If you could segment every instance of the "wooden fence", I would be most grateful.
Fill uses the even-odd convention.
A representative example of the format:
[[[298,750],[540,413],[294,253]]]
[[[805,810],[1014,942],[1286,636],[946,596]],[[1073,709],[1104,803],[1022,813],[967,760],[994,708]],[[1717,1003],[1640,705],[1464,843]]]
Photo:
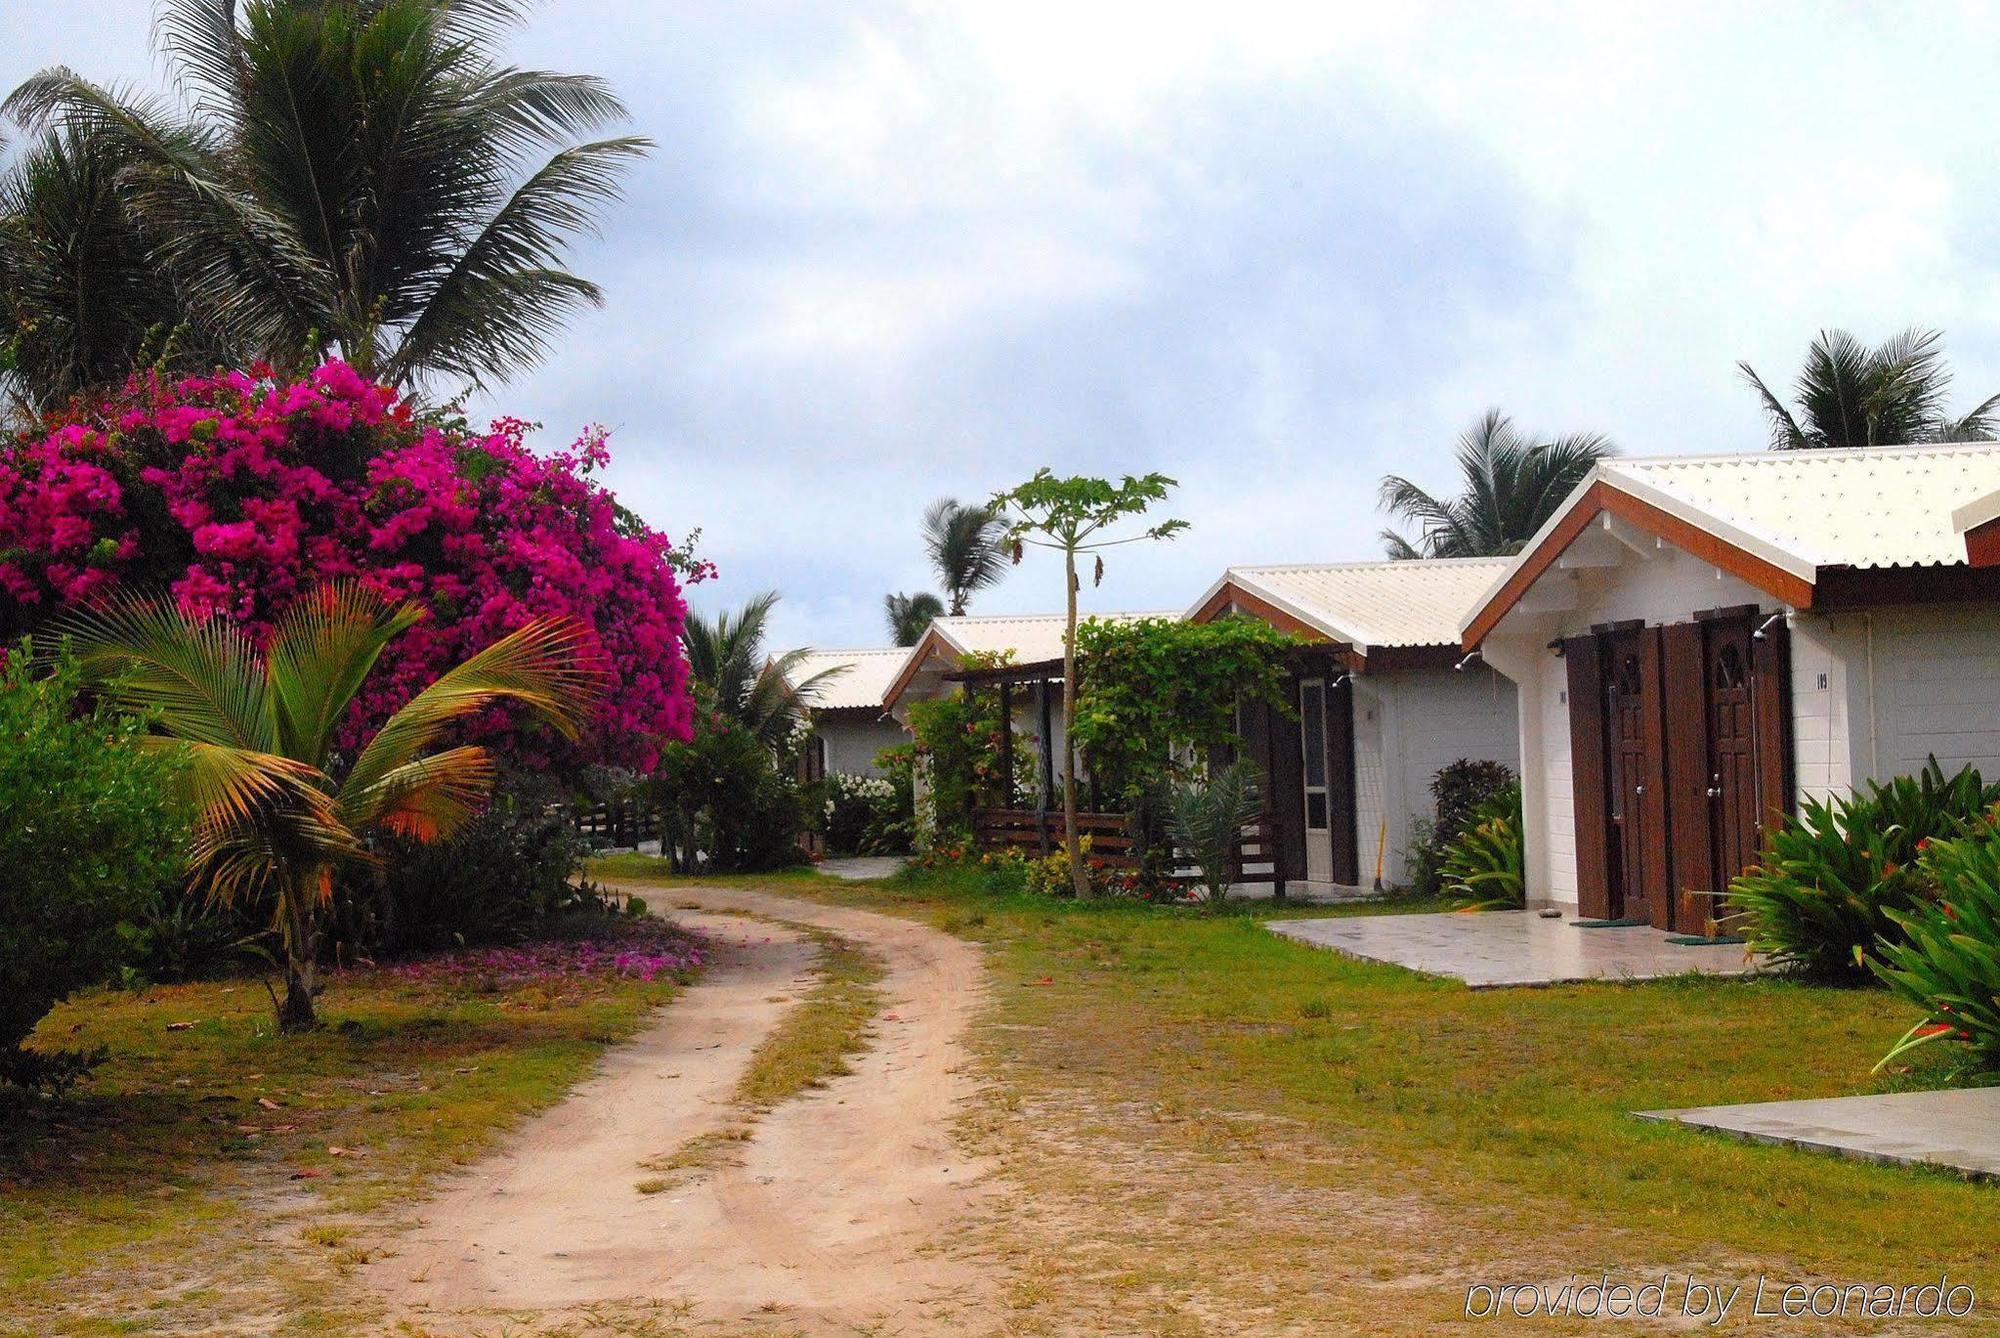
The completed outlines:
[[[1046,854],[1064,847],[1064,817],[1059,809],[1045,813],[1031,809],[979,807],[970,811],[975,841],[980,848],[989,850],[1016,849],[1025,852]],[[1242,826],[1231,861],[1231,883],[1279,883],[1275,824],[1268,812]],[[1090,837],[1091,856],[1114,868],[1131,869],[1138,864],[1129,816],[1121,813],[1090,811],[1077,813],[1079,835]],[[1175,872],[1169,876],[1180,882],[1195,882],[1199,873],[1176,850]]]

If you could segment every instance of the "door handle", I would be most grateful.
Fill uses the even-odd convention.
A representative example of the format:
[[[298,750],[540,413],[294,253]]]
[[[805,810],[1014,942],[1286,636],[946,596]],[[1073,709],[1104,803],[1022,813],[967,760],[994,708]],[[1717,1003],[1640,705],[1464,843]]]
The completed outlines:
[[[1636,785],[1634,791],[1635,795],[1643,795],[1645,791],[1645,787],[1643,783]]]
[[[1722,791],[1719,785],[1712,785],[1706,789],[1706,794],[1710,799],[1721,797]]]

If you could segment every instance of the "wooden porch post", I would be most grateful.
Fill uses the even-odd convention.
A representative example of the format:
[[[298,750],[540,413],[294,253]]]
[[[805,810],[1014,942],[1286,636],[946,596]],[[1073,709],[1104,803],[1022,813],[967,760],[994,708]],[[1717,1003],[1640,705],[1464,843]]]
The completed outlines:
[[[1002,733],[1000,742],[1001,786],[1001,807],[1011,809],[1015,807],[1012,719],[1012,697],[1010,681],[1002,677],[998,685],[1000,725]]]
[[[1041,854],[1046,857],[1050,852],[1049,816],[1055,781],[1052,729],[1052,711],[1050,699],[1050,680],[1046,675],[1037,680],[1040,778],[1040,792],[1038,800],[1038,830]]]

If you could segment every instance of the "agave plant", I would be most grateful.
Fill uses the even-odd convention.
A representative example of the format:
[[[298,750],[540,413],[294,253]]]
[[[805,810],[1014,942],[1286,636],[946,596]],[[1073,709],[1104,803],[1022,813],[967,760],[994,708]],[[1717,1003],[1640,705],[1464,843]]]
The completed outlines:
[[[336,751],[336,736],[365,680],[389,642],[426,616],[417,603],[396,604],[353,583],[335,583],[307,593],[279,620],[262,651],[245,632],[220,619],[191,620],[169,601],[125,594],[66,615],[57,623],[86,677],[112,702],[148,714],[159,737],[186,750],[182,783],[197,815],[191,865],[198,886],[219,903],[269,896],[285,959],[285,997],[274,1001],[281,1031],[312,1028],[320,928],[340,867],[376,863],[372,840],[383,833],[426,843],[449,836],[479,812],[495,780],[494,760],[478,745],[442,746],[452,726],[497,703],[512,702],[571,738],[593,709],[605,680],[582,623],[538,618],[444,673],[380,726],[349,760]]]

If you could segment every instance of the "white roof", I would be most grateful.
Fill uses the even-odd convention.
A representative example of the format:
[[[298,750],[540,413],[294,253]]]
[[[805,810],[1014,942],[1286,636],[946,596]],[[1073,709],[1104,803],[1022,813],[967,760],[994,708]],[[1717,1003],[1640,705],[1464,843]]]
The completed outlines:
[[[1365,654],[1371,647],[1457,645],[1461,620],[1511,562],[1508,558],[1471,558],[1229,568],[1189,611],[1192,617],[1230,583],[1274,605],[1331,638]]]
[[[935,619],[930,626],[956,655],[1011,652],[1017,663],[1032,664],[1062,657],[1066,615],[1062,614],[1031,615],[948,616]],[[1173,611],[1149,613],[1079,611],[1078,621],[1126,622],[1149,617],[1178,618]]]
[[[1014,663],[1027,665],[1059,659],[1063,653],[1065,614],[949,615],[935,619],[917,644],[904,653],[898,668],[886,678],[880,700],[884,707],[893,707],[922,674],[928,681],[973,653],[1010,653]],[[1107,622],[1121,622],[1147,618],[1178,618],[1177,612],[1112,612],[1079,610],[1079,623],[1094,619]],[[925,692],[936,690],[931,682]]]
[[[1954,566],[1967,563],[1964,535],[1953,515],[1979,516],[1978,502],[2000,490],[2000,442],[1825,450],[1805,450],[1608,460],[1592,471],[1461,621],[1469,629],[1521,565],[1527,563],[1599,483],[1654,507],[1808,584],[1816,584],[1820,569]]]
[[[809,695],[810,705],[822,709],[880,708],[884,693],[909,653],[905,647],[835,650],[808,650],[786,676],[795,685],[829,669],[839,671],[812,688]]]

